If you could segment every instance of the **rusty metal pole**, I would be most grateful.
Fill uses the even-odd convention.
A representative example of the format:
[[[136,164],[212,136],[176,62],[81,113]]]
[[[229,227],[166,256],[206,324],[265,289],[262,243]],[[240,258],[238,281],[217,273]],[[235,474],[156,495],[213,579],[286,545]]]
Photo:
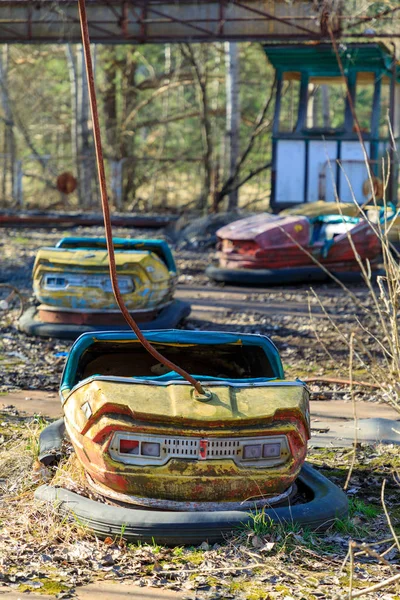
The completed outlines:
[[[207,395],[201,384],[188,373],[170,361],[158,352],[145,338],[126,307],[119,288],[115,260],[115,255],[112,236],[112,229],[103,154],[94,78],[93,68],[90,47],[90,39],[87,18],[85,0],[78,0],[81,29],[85,60],[94,137],[102,207],[109,260],[109,265],[110,275],[114,296],[124,318],[146,350],[157,360],[180,375],[190,383],[200,395]]]

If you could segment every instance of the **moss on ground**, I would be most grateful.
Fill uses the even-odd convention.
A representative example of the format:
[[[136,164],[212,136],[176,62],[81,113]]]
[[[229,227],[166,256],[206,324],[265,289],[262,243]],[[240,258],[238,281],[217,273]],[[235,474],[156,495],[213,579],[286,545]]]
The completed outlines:
[[[196,566],[201,565],[204,561],[204,552],[200,550],[191,552],[184,554],[181,559],[181,562],[185,563],[189,563]]]
[[[257,585],[251,581],[243,580],[237,580],[239,581],[234,581],[230,584],[228,589],[231,594],[240,593],[243,595],[246,600],[265,600],[266,596],[266,591],[265,586]],[[277,592],[278,590],[276,586]]]
[[[70,588],[61,582],[44,578],[35,578],[29,583],[23,583],[19,585],[18,590],[21,592],[39,592],[42,594],[44,594],[56,596],[63,592],[67,592]],[[42,584],[40,588],[38,588],[33,585],[36,581]]]

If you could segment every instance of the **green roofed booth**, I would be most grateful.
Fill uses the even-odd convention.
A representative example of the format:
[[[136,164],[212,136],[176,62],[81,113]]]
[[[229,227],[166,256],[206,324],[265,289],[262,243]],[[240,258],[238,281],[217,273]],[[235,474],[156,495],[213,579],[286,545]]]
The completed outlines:
[[[384,179],[383,159],[386,170],[391,160],[391,175],[386,198],[397,204],[398,172],[389,124],[389,118],[397,144],[400,136],[400,65],[386,46],[377,43],[339,44],[339,52],[348,86],[342,77],[335,51],[330,44],[314,44],[265,46],[266,55],[276,71],[277,83],[273,131],[273,162],[271,188],[271,206],[276,211],[298,204],[315,202],[319,200],[334,201],[336,192],[341,202],[352,202],[354,197],[359,204],[365,202],[371,193],[363,150],[359,140],[351,104],[355,109],[372,172],[377,178]]]

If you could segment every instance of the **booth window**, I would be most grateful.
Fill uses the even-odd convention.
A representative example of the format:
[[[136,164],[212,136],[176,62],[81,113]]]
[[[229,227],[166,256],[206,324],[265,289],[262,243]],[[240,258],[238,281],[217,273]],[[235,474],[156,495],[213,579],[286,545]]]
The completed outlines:
[[[390,135],[389,126],[389,119],[390,97],[390,85],[382,85],[381,92],[380,112],[379,125],[379,137],[385,139],[389,139]]]
[[[355,95],[355,108],[357,116],[362,132],[369,133],[371,129],[371,124],[373,104],[374,89],[373,82],[373,75],[371,74],[371,80],[360,80],[361,78],[357,79]]]
[[[295,129],[298,114],[300,93],[300,81],[298,80],[292,79],[287,81],[283,81],[281,96],[281,105],[279,119],[279,132],[292,133]]]
[[[308,87],[306,128],[310,130],[314,129],[330,131],[344,128],[346,97],[346,88],[344,84],[340,83],[325,83],[314,81],[309,83]]]

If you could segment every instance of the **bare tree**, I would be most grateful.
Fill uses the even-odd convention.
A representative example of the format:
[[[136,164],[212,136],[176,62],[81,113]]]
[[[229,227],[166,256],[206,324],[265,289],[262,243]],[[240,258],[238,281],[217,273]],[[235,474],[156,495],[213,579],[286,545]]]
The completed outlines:
[[[68,69],[70,84],[71,110],[71,149],[72,159],[75,166],[77,178],[79,182],[80,166],[80,161],[79,156],[80,152],[79,143],[78,120],[78,90],[77,69],[76,58],[72,44],[67,44],[66,49],[66,54]],[[81,187],[79,184],[78,189],[79,203],[82,204],[83,200],[80,195]]]
[[[92,204],[92,182],[94,174],[92,157],[93,153],[91,129],[89,127],[89,107],[88,88],[84,57],[83,48],[80,44],[77,50],[77,118],[79,146],[79,154],[81,158],[81,165],[79,179],[81,205],[89,208]]]
[[[233,191],[238,189],[258,174],[271,167],[271,162],[269,161],[252,170],[246,175],[241,177],[241,173],[254,147],[257,137],[263,132],[271,126],[271,119],[267,118],[275,94],[276,80],[276,75],[269,95],[263,107],[258,116],[247,145],[240,158],[236,163],[234,170],[224,182],[217,197],[217,205],[229,194]]]
[[[226,81],[226,131],[227,143],[226,147],[227,151],[228,177],[230,178],[235,176],[236,165],[239,157],[239,133],[240,119],[239,96],[239,59],[237,43],[231,42],[225,42]],[[228,194],[228,210],[235,210],[238,206],[238,187],[232,187]]]
[[[1,104],[3,112],[4,133],[3,150],[3,169],[1,193],[1,200],[6,199],[7,195],[11,196],[14,188],[15,142],[14,123],[8,89],[9,45],[4,45],[0,50],[0,82],[1,80],[0,90]]]
[[[202,128],[203,145],[204,149],[203,155],[204,177],[203,188],[201,196],[199,200],[197,208],[206,212],[211,189],[212,173],[213,169],[212,160],[213,148],[211,123],[209,117],[209,102],[207,80],[207,68],[206,61],[202,61],[197,58],[191,44],[182,44],[181,46],[183,55],[191,65],[193,69],[198,88],[199,94],[200,117]]]

